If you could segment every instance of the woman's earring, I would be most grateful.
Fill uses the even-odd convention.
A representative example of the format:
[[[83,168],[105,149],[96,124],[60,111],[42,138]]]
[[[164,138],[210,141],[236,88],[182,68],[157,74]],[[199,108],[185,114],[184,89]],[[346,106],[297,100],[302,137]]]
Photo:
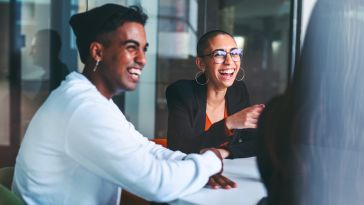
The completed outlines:
[[[238,69],[241,70],[243,72],[242,77],[238,79],[237,77],[236,80],[237,81],[242,81],[245,77],[245,70],[242,68]]]
[[[100,61],[101,60],[96,60],[95,67],[94,65],[93,71],[95,72],[97,69],[99,65]]]
[[[204,73],[204,71],[201,71],[197,72],[195,76],[195,80],[198,85],[206,85],[208,83],[209,79],[208,77],[207,80],[203,83],[199,82],[198,79],[201,75],[204,75],[205,75],[205,77],[206,79],[206,76]]]

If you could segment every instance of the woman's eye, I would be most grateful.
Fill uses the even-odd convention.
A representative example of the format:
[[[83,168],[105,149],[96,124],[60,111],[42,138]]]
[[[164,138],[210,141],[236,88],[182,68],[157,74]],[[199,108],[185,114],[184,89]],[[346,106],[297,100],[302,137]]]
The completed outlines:
[[[240,55],[241,54],[237,53],[231,52],[231,54],[230,52],[231,56],[236,57]]]
[[[242,51],[239,49],[234,49],[236,50],[233,50],[229,53],[233,56],[236,56],[241,55]]]

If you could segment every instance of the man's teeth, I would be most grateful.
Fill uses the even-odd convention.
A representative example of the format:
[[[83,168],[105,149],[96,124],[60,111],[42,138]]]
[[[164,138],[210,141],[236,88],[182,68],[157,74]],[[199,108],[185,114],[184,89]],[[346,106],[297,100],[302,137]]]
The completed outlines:
[[[136,69],[132,68],[133,69],[129,69],[129,73],[133,75],[140,76],[141,74],[141,70],[140,69]]]
[[[234,69],[227,69],[225,70],[220,70],[219,72],[222,74],[233,74],[234,73]]]

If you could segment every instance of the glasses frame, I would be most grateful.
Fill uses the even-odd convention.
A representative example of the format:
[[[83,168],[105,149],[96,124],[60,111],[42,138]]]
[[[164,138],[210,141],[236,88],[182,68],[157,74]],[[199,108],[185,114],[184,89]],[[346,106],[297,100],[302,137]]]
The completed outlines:
[[[243,49],[241,48],[234,48],[229,51],[231,52],[226,51],[222,49],[217,49],[208,54],[202,55],[198,57],[202,57],[211,56],[216,64],[221,64],[225,62],[228,54],[229,54],[231,58],[234,62],[238,62],[241,61],[243,54]],[[216,62],[216,57],[214,55],[217,51],[221,51],[226,52],[226,56],[225,54],[223,61],[219,62]],[[233,52],[231,51],[235,51],[236,50],[240,51],[239,58],[240,56],[239,60],[234,60],[231,53]]]

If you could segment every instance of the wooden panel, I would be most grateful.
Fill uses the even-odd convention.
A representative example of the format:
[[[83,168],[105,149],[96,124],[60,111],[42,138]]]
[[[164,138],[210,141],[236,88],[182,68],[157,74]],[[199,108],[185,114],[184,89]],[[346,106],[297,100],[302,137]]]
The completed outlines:
[[[147,201],[129,192],[125,190],[122,191],[121,201],[120,205],[149,205],[151,204]]]

